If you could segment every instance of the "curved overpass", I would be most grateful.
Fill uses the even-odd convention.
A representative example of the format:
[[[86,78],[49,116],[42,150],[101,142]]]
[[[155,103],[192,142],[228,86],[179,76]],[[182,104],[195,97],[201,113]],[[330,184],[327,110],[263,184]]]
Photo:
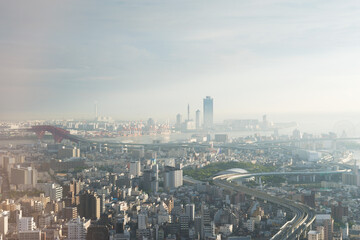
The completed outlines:
[[[264,192],[253,189],[240,185],[229,182],[229,178],[234,179],[234,176],[228,176],[228,174],[223,175],[219,175],[213,178],[214,184],[228,190],[237,192],[241,192],[251,196],[277,204],[283,207],[288,209],[293,212],[295,216],[289,221],[283,225],[280,229],[270,240],[299,239],[303,232],[312,224],[315,219],[315,215],[314,210],[309,207],[299,203],[296,203],[288,199],[270,195]]]
[[[213,180],[218,179],[225,179],[229,181],[232,180],[239,178],[244,178],[261,176],[280,175],[319,175],[338,174],[347,172],[351,172],[351,169],[343,169],[345,170],[325,171],[313,171],[315,172],[307,171],[283,172],[271,172],[251,173],[228,173],[216,175],[213,179]]]

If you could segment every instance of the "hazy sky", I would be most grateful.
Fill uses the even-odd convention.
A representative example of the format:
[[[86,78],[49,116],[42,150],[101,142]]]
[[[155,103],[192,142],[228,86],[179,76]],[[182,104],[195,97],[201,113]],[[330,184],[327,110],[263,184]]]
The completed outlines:
[[[360,104],[360,5],[358,0],[349,1],[329,0],[268,0],[200,1],[174,0],[154,1],[150,0],[108,1],[77,0],[67,1],[21,1],[0,1],[0,119],[31,117],[89,117],[94,115],[94,101],[99,101],[99,113],[121,119],[132,119],[152,117],[159,119],[174,119],[177,112],[185,114],[188,102],[192,111],[202,107],[202,98],[208,95],[214,97],[215,120],[226,118],[239,118],[251,114],[267,114],[317,112],[358,112]]]

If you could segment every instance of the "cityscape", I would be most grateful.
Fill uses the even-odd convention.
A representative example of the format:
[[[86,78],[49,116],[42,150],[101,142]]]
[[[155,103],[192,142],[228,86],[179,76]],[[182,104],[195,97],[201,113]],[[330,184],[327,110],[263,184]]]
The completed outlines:
[[[195,121],[191,117],[189,104],[185,121],[180,113],[174,117],[174,123],[158,123],[153,119],[125,122],[98,115],[96,103],[94,118],[89,120],[66,120],[1,122],[1,206],[0,229],[4,239],[357,239],[360,235],[359,189],[360,177],[355,155],[360,147],[357,138],[346,136],[345,129],[341,137],[333,132],[316,135],[299,131],[297,123],[272,123],[264,114],[261,120],[253,119],[225,120],[223,124],[214,124],[214,98],[207,96],[203,99],[203,110],[195,110]],[[291,134],[278,134],[281,129],[292,129]]]
[[[355,240],[360,238],[360,120],[359,107],[358,30],[360,19],[360,5],[356,2],[316,1],[244,0],[206,1],[76,1],[72,2],[35,0],[30,2],[14,0],[0,3],[0,195],[0,240]]]

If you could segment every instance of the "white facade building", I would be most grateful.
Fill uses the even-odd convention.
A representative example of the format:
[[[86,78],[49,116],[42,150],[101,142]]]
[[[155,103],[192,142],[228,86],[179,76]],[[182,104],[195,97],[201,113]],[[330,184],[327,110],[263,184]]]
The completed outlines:
[[[9,213],[8,211],[4,211],[0,213],[0,235],[1,233],[4,237],[8,232],[8,223]]]
[[[183,170],[179,169],[180,170],[176,170],[165,172],[164,177],[164,187],[167,189],[171,189],[179,187],[183,185]]]
[[[68,223],[68,240],[86,240],[86,238],[87,230],[90,225],[91,221],[84,218],[82,218],[78,217],[78,218],[70,220]]]
[[[32,231],[36,229],[36,225],[33,217],[22,217],[17,220],[17,224],[18,232],[27,231]]]
[[[141,170],[140,161],[133,161],[135,162],[130,162],[130,166],[129,170],[130,174],[134,176],[135,177],[139,177],[141,174]]]

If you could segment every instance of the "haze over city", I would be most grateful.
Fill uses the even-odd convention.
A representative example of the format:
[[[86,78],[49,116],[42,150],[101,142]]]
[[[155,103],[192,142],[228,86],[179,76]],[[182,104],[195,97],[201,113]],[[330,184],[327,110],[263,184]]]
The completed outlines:
[[[0,240],[360,240],[360,80],[360,44],[360,5],[358,1],[312,0],[201,0],[197,1],[183,0],[72,0],[13,0],[0,2]]]
[[[121,120],[155,118],[161,120],[172,120],[176,113],[186,111],[186,107],[189,102],[193,109],[201,108],[201,98],[207,95],[215,97],[216,116],[215,121],[246,116],[273,115],[280,120],[290,114],[307,115],[347,113],[358,120],[357,110],[360,100],[357,91],[359,85],[358,32],[353,30],[359,28],[360,16],[357,1],[259,1],[149,1],[145,4],[141,1],[78,1],[68,4],[61,1],[4,1],[0,3],[0,69],[0,101],[1,119],[50,118],[88,118],[93,116],[93,102],[98,100],[101,113]],[[338,121],[343,118],[337,114]],[[327,124],[331,127],[335,122]]]

